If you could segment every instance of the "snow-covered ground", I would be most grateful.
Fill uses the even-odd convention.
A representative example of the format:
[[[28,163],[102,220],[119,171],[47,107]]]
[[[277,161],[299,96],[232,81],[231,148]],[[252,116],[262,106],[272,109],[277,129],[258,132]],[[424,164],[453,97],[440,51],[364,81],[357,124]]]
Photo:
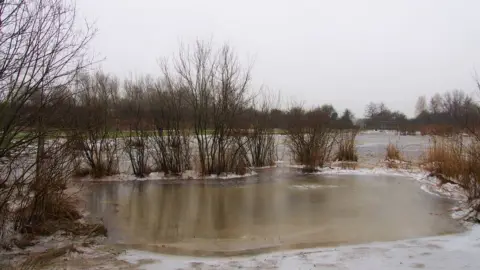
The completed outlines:
[[[185,180],[200,179],[204,180],[215,179],[222,179],[220,180],[242,178],[252,176],[258,174],[252,170],[243,175],[231,174],[233,173],[218,175],[201,176],[192,170],[188,170],[180,176],[167,176],[161,172],[151,172],[148,176],[144,177],[138,177],[132,174],[123,173],[117,174],[111,176],[107,176],[97,179],[93,178],[90,176],[76,178],[77,181],[83,181],[106,182],[118,182],[133,181],[172,180]]]
[[[336,270],[357,269],[374,270],[427,269],[438,270],[471,269],[480,270],[480,226],[475,226],[466,233],[458,235],[442,236],[382,243],[374,243],[351,246],[344,246],[332,248],[322,248],[280,252],[247,257],[219,258],[201,258],[161,255],[147,252],[135,251],[129,251],[119,256],[119,259],[138,265],[142,262],[150,262],[138,267],[142,269],[283,269],[287,270],[300,269],[327,269]]]

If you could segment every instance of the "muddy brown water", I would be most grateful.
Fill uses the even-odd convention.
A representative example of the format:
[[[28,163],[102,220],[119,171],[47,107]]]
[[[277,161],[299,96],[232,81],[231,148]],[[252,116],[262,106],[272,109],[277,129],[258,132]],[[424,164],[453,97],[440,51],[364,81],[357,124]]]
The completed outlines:
[[[261,170],[258,175],[241,180],[168,182],[151,181],[118,183],[102,183],[92,184],[87,199],[89,209],[93,216],[102,217],[109,231],[108,242],[125,247],[181,255],[207,255],[224,256],[254,254],[276,250],[374,242],[456,233],[463,230],[462,226],[450,217],[449,209],[455,205],[453,201],[426,193],[420,189],[420,184],[412,179],[396,176],[362,175],[302,175],[285,168]]]

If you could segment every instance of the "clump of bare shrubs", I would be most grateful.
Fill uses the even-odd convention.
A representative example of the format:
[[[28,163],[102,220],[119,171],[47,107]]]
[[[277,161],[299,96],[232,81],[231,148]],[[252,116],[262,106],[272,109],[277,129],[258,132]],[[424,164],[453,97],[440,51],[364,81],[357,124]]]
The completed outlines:
[[[70,194],[66,192],[73,168],[73,157],[69,149],[66,144],[57,139],[49,144],[43,151],[43,155],[42,159],[38,161],[34,174],[31,175],[31,180],[25,183],[26,185],[23,190],[24,195],[17,203],[19,207],[14,212],[14,229],[24,234],[45,235],[49,235],[61,230],[80,235],[88,233],[92,226],[102,227],[105,233],[104,225],[84,224],[77,221],[82,217],[78,207],[79,202],[75,193]]]
[[[319,109],[315,109],[310,111],[305,111],[301,108],[297,107],[290,110],[289,115],[289,125],[287,131],[287,144],[291,152],[294,161],[298,164],[303,165],[303,172],[313,172],[324,166],[326,162],[331,160],[332,150],[335,142],[338,135],[338,131],[330,127],[328,117],[324,112]]]
[[[187,170],[191,169],[191,159],[190,136],[187,130],[176,130],[168,129],[165,131],[157,131],[151,138],[153,149],[152,156],[158,171],[162,171],[166,175],[180,175]]]
[[[180,175],[186,171],[191,169],[191,140],[190,125],[187,120],[189,110],[187,106],[189,97],[184,89],[179,87],[175,82],[176,78],[168,72],[164,65],[165,79],[157,82],[148,87],[152,89],[149,93],[149,110],[150,114],[153,119],[153,125],[154,129],[150,137],[150,144],[152,148],[152,156],[155,166],[155,170],[163,172],[166,175]]]
[[[202,42],[197,42],[193,50],[186,48],[181,49],[171,65],[166,61],[162,65],[164,76],[169,89],[174,89],[178,93],[183,93],[186,107],[190,113],[194,139],[198,152],[199,174],[204,175],[218,175],[231,172],[234,165],[242,165],[243,161],[236,159],[242,159],[244,155],[241,155],[243,144],[238,144],[236,136],[236,127],[238,118],[244,111],[248,104],[248,93],[250,78],[250,69],[243,69],[237,57],[231,48],[226,45],[217,50],[213,49],[209,44]]]
[[[262,102],[257,103],[253,100],[253,105],[246,115],[249,119],[244,122],[251,122],[251,126],[247,129],[246,136],[246,148],[248,149],[250,160],[251,167],[259,167],[274,166],[276,159],[276,148],[275,133],[270,122],[271,122],[271,118],[270,114],[271,108],[271,102],[265,94]]]
[[[148,165],[148,158],[149,156],[147,150],[147,140],[143,134],[137,137],[130,136],[130,138],[126,139],[125,144],[125,150],[127,153],[131,163],[133,174],[138,177],[144,177],[148,175],[151,171]]]
[[[115,126],[115,121],[112,109],[118,101],[118,81],[114,78],[108,75],[99,72],[92,75],[84,74],[77,79],[76,86],[79,94],[78,98],[75,102],[75,111],[73,123],[74,127],[70,136],[76,141],[75,145],[80,149],[82,159],[88,166],[92,177],[99,178],[105,176],[116,174],[118,171],[118,155],[120,148],[119,141],[120,131]]]
[[[276,156],[276,149],[275,136],[272,131],[261,129],[254,128],[247,136],[247,147],[249,151],[251,160],[250,164],[254,167],[261,167],[272,166],[275,164]]]
[[[227,148],[225,155],[225,162],[227,167],[223,172],[230,172],[239,175],[245,175],[249,170],[249,165],[250,165],[248,157],[248,150],[245,146],[245,138],[241,135],[236,135],[236,142]]]
[[[121,102],[125,111],[125,116],[128,120],[129,128],[128,136],[124,140],[124,149],[128,156],[132,167],[133,174],[138,177],[142,178],[150,174],[150,169],[148,161],[150,156],[148,152],[148,146],[149,138],[148,125],[145,123],[148,116],[147,104],[148,105],[146,92],[151,85],[149,79],[143,79],[133,80],[129,79],[124,82],[125,97]]]

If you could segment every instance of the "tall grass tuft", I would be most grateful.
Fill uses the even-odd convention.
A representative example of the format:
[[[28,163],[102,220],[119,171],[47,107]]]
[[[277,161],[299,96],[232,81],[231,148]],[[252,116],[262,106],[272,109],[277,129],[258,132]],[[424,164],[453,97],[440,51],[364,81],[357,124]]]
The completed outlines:
[[[446,137],[434,137],[431,146],[426,152],[424,168],[440,180],[441,185],[448,183],[457,184],[465,190],[471,207],[471,213],[476,214],[480,212],[480,141],[471,138],[465,139],[460,135]],[[476,216],[475,221],[480,221]]]
[[[358,161],[358,157],[355,145],[355,140],[357,133],[358,135],[358,130],[350,130],[342,132],[339,136],[338,145],[338,149],[336,154],[335,159],[339,161]]]
[[[400,151],[397,146],[392,143],[389,143],[386,148],[386,154],[385,159],[388,160],[400,160],[402,159]]]

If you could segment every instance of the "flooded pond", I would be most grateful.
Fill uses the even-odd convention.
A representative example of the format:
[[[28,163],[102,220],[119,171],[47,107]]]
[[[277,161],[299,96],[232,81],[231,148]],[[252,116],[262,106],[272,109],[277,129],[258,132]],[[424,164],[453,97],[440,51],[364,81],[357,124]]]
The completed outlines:
[[[103,219],[109,231],[109,242],[127,247],[172,254],[191,255],[237,255],[254,254],[274,250],[385,241],[462,232],[462,225],[450,218],[449,209],[453,207],[452,201],[423,192],[417,182],[406,177],[370,175],[300,175],[285,168],[264,170],[256,176],[241,180],[201,182],[169,182],[152,181],[117,183],[102,183],[92,184],[87,199],[89,209],[93,215]]]

